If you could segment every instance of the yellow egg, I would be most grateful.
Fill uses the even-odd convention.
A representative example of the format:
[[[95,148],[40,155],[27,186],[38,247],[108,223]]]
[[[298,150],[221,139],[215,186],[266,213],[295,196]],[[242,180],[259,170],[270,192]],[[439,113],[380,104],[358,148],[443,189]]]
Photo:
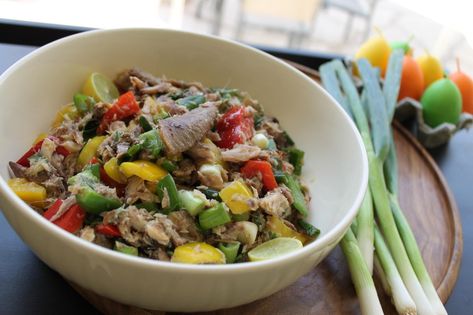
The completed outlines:
[[[432,83],[444,77],[444,72],[441,64],[439,60],[435,57],[429,54],[425,54],[425,55],[418,57],[416,61],[419,65],[423,74],[424,80],[424,90]]]
[[[369,61],[372,66],[377,67],[381,69],[381,75],[384,77],[388,62],[391,50],[390,45],[382,35],[378,35],[373,37],[364,43],[359,49],[355,55],[355,59],[365,58]]]

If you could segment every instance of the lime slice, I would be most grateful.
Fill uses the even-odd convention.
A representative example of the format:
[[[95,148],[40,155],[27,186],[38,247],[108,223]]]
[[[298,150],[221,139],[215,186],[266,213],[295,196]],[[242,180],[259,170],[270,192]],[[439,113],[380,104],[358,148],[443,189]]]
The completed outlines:
[[[82,93],[92,97],[98,102],[112,103],[116,99],[119,97],[119,93],[116,87],[112,81],[108,78],[100,73],[94,72],[89,76],[82,89]]]
[[[271,259],[287,254],[296,250],[303,247],[303,244],[298,240],[294,238],[280,237],[266,242],[256,247],[248,252],[248,256],[251,261],[259,261]]]

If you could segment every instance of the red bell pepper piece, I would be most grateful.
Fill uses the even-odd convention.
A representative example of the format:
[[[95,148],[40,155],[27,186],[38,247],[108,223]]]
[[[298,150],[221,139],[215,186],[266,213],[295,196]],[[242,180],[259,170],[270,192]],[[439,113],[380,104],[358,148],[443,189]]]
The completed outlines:
[[[125,194],[126,184],[122,184],[115,181],[115,180],[108,176],[103,167],[104,166],[100,166],[100,180],[106,185],[110,187],[115,188],[119,197],[123,197]]]
[[[132,91],[122,94],[110,109],[108,109],[103,116],[100,124],[97,130],[98,133],[101,134],[107,129],[111,122],[118,120],[121,120],[134,115],[138,113],[140,110],[139,104],[138,104]]]
[[[243,143],[249,139],[253,136],[253,127],[254,123],[252,115],[242,106],[234,106],[227,111],[216,124],[216,129],[220,136],[221,140],[216,144],[222,148],[232,148],[235,144],[239,143]]]
[[[44,141],[44,139],[43,139],[32,146],[17,162],[19,164],[25,167],[30,167],[29,158],[41,150],[42,145]],[[69,155],[70,153],[67,149],[61,146],[57,146],[55,152],[64,156],[65,157]],[[57,143],[58,139],[57,138],[52,136],[48,136],[47,138]]]
[[[256,176],[259,172],[261,175],[264,188],[268,191],[272,190],[278,187],[272,168],[270,163],[266,161],[254,160],[250,160],[241,168],[241,172],[245,178],[250,178]]]
[[[85,211],[80,208],[79,205],[75,204],[68,209],[65,213],[52,222],[67,231],[73,233],[77,232],[82,226],[84,222],[86,214]],[[56,201],[48,210],[44,212],[43,216],[49,220],[57,213],[63,202],[61,199],[57,199]]]
[[[110,224],[97,224],[99,225],[95,226],[95,232],[102,234],[109,237],[121,237],[121,234],[117,226]]]

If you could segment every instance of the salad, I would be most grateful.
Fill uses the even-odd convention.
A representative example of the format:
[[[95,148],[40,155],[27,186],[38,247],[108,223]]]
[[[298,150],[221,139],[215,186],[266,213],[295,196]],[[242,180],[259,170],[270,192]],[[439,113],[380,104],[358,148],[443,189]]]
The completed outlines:
[[[73,101],[59,110],[48,133],[41,134],[29,150],[15,162],[9,162],[11,177],[8,184],[16,194],[47,220],[87,241],[127,254],[165,261],[200,264],[217,264],[264,260],[299,248],[317,237],[320,231],[306,221],[310,199],[308,190],[300,181],[304,152],[298,149],[276,119],[265,115],[259,103],[244,92],[227,88],[208,88],[197,82],[186,82],[158,77],[134,68],[119,73],[113,82],[100,73],[91,73],[80,92],[73,96]]]

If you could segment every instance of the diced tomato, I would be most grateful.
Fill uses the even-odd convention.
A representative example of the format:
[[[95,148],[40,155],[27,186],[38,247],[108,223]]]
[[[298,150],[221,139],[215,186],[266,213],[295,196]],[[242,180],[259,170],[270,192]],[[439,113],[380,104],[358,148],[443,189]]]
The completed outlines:
[[[85,211],[80,208],[79,205],[75,204],[68,209],[65,213],[52,222],[67,231],[73,233],[77,232],[82,226],[84,222],[86,214]],[[57,199],[55,203],[42,215],[49,220],[57,213],[63,202],[61,199]]]
[[[125,194],[126,185],[116,182],[115,180],[108,176],[103,167],[104,166],[100,166],[100,180],[106,185],[113,188],[116,188],[117,194],[119,197],[123,197]]]
[[[44,141],[44,139],[43,139],[32,146],[17,162],[19,164],[25,167],[29,167],[30,165],[29,158],[41,150],[42,145]],[[67,149],[62,146],[57,146],[55,152],[64,156],[65,157],[69,155],[70,153]],[[58,139],[57,138],[52,136],[48,136],[47,138],[57,143]]]
[[[239,143],[243,143],[249,139],[253,136],[253,116],[247,112],[247,110],[242,106],[234,106],[227,111],[221,118],[217,123],[216,129],[220,136],[221,140],[216,144],[222,148],[232,148],[235,144]]]
[[[138,113],[140,110],[139,104],[138,104],[132,91],[122,94],[110,109],[108,109],[103,116],[100,124],[97,130],[98,133],[101,134],[107,129],[111,122],[118,120],[121,120],[134,115]]]
[[[121,237],[121,234],[117,226],[110,224],[98,224],[95,228],[95,232],[102,234],[109,237]]]
[[[241,168],[241,172],[245,178],[249,178],[257,176],[259,172],[261,175],[264,188],[268,191],[272,190],[278,187],[272,168],[270,163],[266,161],[250,160]]]
[[[50,208],[43,213],[43,216],[47,219],[49,220],[56,214],[63,202],[61,199],[57,199],[50,207]]]

